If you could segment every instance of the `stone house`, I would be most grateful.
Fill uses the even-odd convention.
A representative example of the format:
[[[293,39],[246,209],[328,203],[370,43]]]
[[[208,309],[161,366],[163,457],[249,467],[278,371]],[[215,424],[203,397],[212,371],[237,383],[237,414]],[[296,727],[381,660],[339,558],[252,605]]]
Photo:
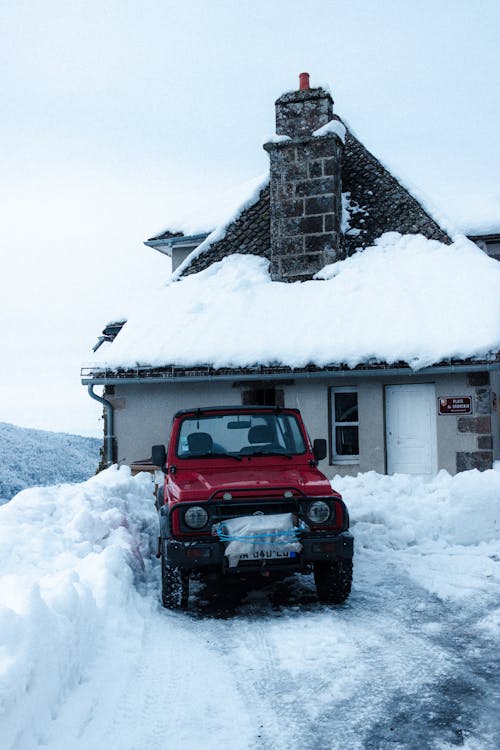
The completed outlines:
[[[236,403],[299,406],[312,437],[327,437],[330,452],[320,467],[328,476],[372,470],[382,473],[406,473],[432,476],[442,468],[452,473],[472,468],[487,469],[500,455],[498,396],[500,389],[500,355],[495,341],[482,352],[467,350],[462,355],[428,359],[426,365],[417,368],[402,355],[387,361],[368,352],[354,365],[338,354],[326,363],[312,360],[299,366],[285,357],[264,357],[243,366],[228,362],[204,359],[176,357],[176,340],[183,332],[160,325],[158,336],[168,338],[170,355],[148,357],[147,352],[122,359],[112,353],[132,325],[132,320],[107,326],[97,345],[96,360],[82,371],[82,382],[105,407],[105,441],[107,461],[131,464],[150,455],[150,445],[166,441],[173,414],[181,408]],[[301,74],[299,90],[282,95],[276,102],[276,136],[263,146],[270,156],[270,178],[233,221],[215,235],[188,236],[170,230],[149,239],[145,244],[172,257],[173,287],[235,254],[266,257],[273,282],[289,282],[292,295],[313,279],[324,267],[357,255],[389,232],[436,241],[450,247],[453,240],[424,206],[359,141],[334,113],[332,96],[323,88],[310,88],[307,74]],[[495,259],[499,236],[473,239]],[[95,395],[96,385],[104,385],[104,398]],[[313,282],[319,291],[326,282],[319,276]],[[486,312],[490,316],[499,316],[497,307]],[[450,317],[446,324],[453,332],[454,320]],[[500,342],[500,315],[496,323]],[[478,313],[477,326],[485,318]]]

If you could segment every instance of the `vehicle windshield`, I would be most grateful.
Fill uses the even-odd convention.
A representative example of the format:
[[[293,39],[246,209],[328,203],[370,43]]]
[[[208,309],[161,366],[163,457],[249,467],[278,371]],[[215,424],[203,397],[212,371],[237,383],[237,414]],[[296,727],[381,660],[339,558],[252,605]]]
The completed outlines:
[[[217,414],[202,413],[198,416],[190,416],[183,419],[180,428],[177,445],[177,454],[178,458],[205,457],[224,455],[239,458],[250,455],[280,455],[289,456],[305,453],[306,447],[296,416],[288,413],[247,413]]]

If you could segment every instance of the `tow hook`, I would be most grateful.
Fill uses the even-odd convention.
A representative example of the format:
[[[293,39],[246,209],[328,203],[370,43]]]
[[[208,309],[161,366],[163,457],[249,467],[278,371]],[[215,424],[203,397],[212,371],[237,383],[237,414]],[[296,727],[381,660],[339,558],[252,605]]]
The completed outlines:
[[[158,537],[157,548],[156,554],[156,558],[161,558],[161,548],[162,538],[160,537]]]

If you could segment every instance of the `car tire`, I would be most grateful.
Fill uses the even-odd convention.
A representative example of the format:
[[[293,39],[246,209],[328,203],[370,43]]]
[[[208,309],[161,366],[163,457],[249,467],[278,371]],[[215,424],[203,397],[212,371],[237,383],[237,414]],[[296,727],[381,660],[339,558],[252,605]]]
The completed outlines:
[[[339,604],[345,601],[349,595],[351,590],[353,565],[351,560],[345,559],[342,559],[331,562],[318,562],[314,563],[314,577],[318,598],[321,603],[328,603]]]
[[[178,609],[187,607],[189,594],[189,575],[179,567],[171,565],[166,560],[165,554],[162,554],[161,561],[162,604],[165,608],[172,609]]]

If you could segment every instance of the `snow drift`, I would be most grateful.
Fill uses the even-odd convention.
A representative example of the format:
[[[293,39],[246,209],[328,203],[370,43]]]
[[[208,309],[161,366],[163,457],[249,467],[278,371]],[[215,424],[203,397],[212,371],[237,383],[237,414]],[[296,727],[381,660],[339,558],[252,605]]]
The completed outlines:
[[[92,661],[105,646],[108,636],[125,638],[129,621],[138,615],[132,600],[138,596],[135,585],[144,573],[145,561],[150,559],[156,520],[149,479],[143,475],[132,481],[128,469],[113,468],[82,484],[24,490],[0,509],[0,715],[2,748],[28,748],[37,741],[43,744],[45,727],[71,691],[85,680]]]
[[[353,477],[336,477],[332,484],[344,495],[354,522],[355,547],[358,553],[363,550],[370,554],[381,551],[393,564],[400,565],[416,583],[444,600],[451,599],[466,607],[481,609],[481,603],[495,603],[500,593],[499,551],[500,545],[500,463],[496,463],[497,470],[481,472],[474,470],[451,476],[443,470],[430,481],[407,475],[384,476],[371,472]]]

